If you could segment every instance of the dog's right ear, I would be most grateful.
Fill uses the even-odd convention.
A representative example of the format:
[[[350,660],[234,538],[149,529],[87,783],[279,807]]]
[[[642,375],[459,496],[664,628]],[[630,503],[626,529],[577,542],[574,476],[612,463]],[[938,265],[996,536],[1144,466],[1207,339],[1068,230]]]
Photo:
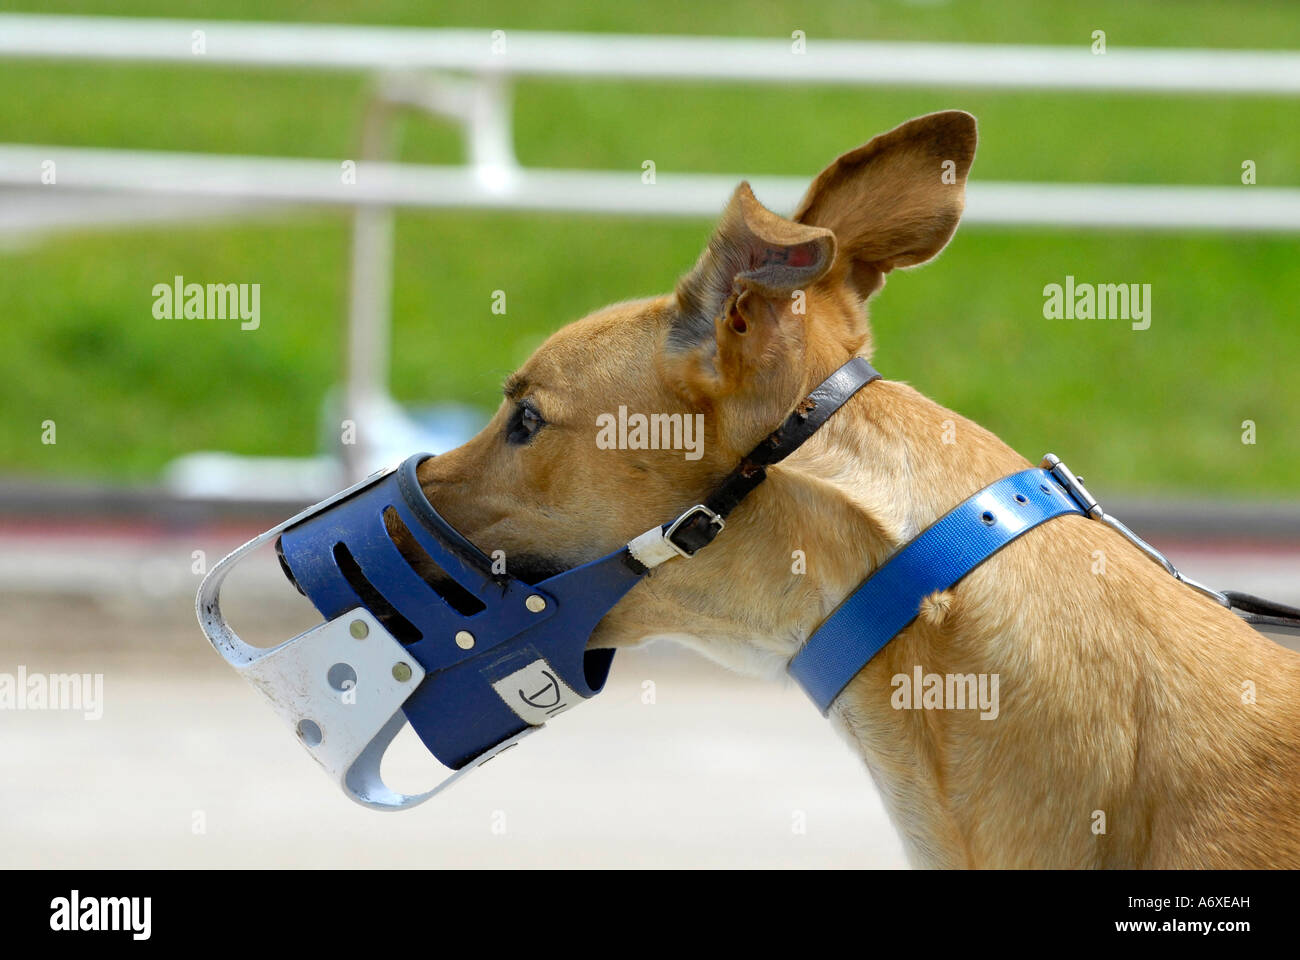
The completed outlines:
[[[802,344],[806,317],[797,305],[805,300],[810,288],[833,267],[837,240],[829,229],[797,223],[771,212],[757,200],[747,182],[738,186],[694,269],[679,281],[674,296],[675,316],[668,343],[669,353],[684,364],[677,379],[695,399],[718,398],[731,394],[764,370],[780,364],[784,355]]]
[[[884,283],[884,274],[895,268],[917,265],[937,255],[952,237],[964,208],[966,179],[976,151],[976,119],[967,112],[953,110],[917,117],[839,157],[814,180],[795,214],[796,222],[831,229],[838,240],[840,259],[847,261],[848,275],[859,297],[864,300]]]

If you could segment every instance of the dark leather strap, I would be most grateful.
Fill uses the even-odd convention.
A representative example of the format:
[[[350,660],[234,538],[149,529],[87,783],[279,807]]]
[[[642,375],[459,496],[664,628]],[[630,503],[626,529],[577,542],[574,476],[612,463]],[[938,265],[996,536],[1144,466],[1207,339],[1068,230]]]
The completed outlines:
[[[781,461],[796,450],[860,389],[881,376],[864,358],[855,357],[840,367],[798,404],[781,425],[754,448],[703,503],[717,518],[724,519],[750,493],[766,479],[766,467]],[[722,527],[707,514],[696,513],[680,525],[672,534],[670,541],[691,556],[715,538]]]
[[[1245,620],[1253,625],[1268,628],[1279,628],[1288,633],[1300,633],[1300,609],[1245,593],[1236,591],[1224,591],[1223,595],[1229,600],[1231,607],[1242,612]]]

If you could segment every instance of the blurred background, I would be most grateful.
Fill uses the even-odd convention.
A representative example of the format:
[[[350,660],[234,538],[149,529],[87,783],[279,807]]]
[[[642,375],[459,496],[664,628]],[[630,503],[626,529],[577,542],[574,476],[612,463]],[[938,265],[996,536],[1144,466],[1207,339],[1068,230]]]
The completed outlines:
[[[769,206],[787,213],[801,186],[835,156],[919,113],[961,107],[981,124],[968,219],[939,261],[892,278],[872,305],[877,367],[992,429],[1028,458],[1059,453],[1113,512],[1206,582],[1300,603],[1300,247],[1300,10],[1286,0],[1044,3],[1035,0],[611,5],[484,0],[471,4],[149,0],[0,2],[0,616],[0,671],[104,673],[104,719],[54,712],[0,712],[0,865],[426,865],[903,866],[902,853],[864,770],[797,691],[748,682],[668,647],[619,654],[608,693],[446,795],[397,820],[354,807],[332,788],[270,712],[210,650],[192,618],[200,574],[226,551],[367,470],[419,448],[443,449],[472,433],[497,405],[502,378],[557,327],[611,301],[668,291],[699,253],[731,185],[746,176]],[[1044,285],[1077,282],[1151,284],[1151,324],[1044,318]],[[260,322],[156,317],[154,286],[184,282],[260,285]],[[268,560],[246,580],[247,616],[272,639],[300,621]],[[619,48],[611,34],[762,39],[748,78],[733,47]],[[289,26],[267,35],[221,33],[226,21],[452,29],[458,34],[315,34]],[[417,786],[430,764],[408,743],[394,770]],[[497,67],[514,55],[548,64],[504,79]],[[778,83],[763,65],[769,53],[795,73]],[[1114,66],[1110,87],[1076,78]],[[812,84],[807,75],[834,60],[836,76]],[[1259,51],[1230,63],[1204,51]],[[1189,52],[1168,62],[1135,47]],[[530,39],[532,30],[594,36]],[[549,182],[526,171],[568,171]]]

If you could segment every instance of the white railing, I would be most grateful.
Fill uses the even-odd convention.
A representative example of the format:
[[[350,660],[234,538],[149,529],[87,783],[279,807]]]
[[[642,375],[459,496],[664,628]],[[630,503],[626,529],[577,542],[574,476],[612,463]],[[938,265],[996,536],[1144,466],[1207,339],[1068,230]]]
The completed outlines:
[[[356,182],[342,183],[338,160],[270,158],[21,145],[0,146],[0,183],[31,185],[45,160],[56,160],[60,187],[236,200],[251,199],[329,206],[487,209],[700,218],[715,215],[742,176],[726,174],[676,174],[659,170],[654,184],[641,183],[641,171],[535,170],[486,166],[423,166],[364,161],[356,165]],[[963,222],[1012,226],[1061,226],[1111,228],[1295,231],[1300,228],[1300,188],[1266,188],[985,182],[970,183]],[[808,185],[809,177],[756,176],[748,178],[757,195],[774,210],[792,211]]]
[[[0,15],[0,56],[41,58],[185,62],[341,70],[444,70],[478,75],[607,77],[781,84],[887,85],[1274,94],[1300,94],[1300,54],[1289,51],[1136,48],[1110,47],[1105,54],[1094,55],[1086,38],[1077,46],[846,42],[807,38],[803,53],[795,53],[792,40],[499,31],[454,29],[388,28],[331,25]],[[202,31],[204,54],[194,53],[195,31]]]
[[[0,15],[0,57],[361,71],[379,78],[364,117],[354,182],[343,182],[339,160],[272,158],[0,144],[0,183],[40,199],[43,164],[54,160],[60,196],[69,191],[179,198],[238,204],[242,214],[252,201],[347,206],[354,209],[346,406],[372,443],[344,449],[350,474],[363,473],[390,453],[376,435],[404,445],[412,434],[387,392],[393,207],[479,208],[698,217],[714,216],[742,175],[677,173],[659,169],[652,185],[642,182],[641,171],[529,170],[515,161],[511,115],[511,82],[514,77],[547,76],[788,85],[900,86],[1300,96],[1300,52],[1282,51],[1182,50],[1113,47],[1094,55],[1087,40],[1074,47],[847,42],[807,38],[801,53],[792,39],[666,37],[16,15]],[[965,222],[1015,226],[1300,231],[1300,189],[1270,187],[999,183],[971,182]],[[461,168],[389,163],[382,149],[394,113],[407,108],[456,120],[464,129],[470,162]],[[809,180],[804,177],[751,177],[757,195],[777,210],[790,211]]]

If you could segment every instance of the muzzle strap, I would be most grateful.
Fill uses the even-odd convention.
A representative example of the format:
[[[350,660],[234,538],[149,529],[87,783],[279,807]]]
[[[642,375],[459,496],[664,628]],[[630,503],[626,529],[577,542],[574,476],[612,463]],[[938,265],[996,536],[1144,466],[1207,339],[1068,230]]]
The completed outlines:
[[[653,555],[667,559],[673,555],[691,556],[711,542],[724,527],[726,516],[766,479],[766,467],[779,462],[793,453],[861,389],[881,376],[864,357],[855,357],[841,366],[798,404],[781,425],[754,448],[702,504],[693,507],[671,524],[663,527],[663,537],[672,552],[656,551]]]

